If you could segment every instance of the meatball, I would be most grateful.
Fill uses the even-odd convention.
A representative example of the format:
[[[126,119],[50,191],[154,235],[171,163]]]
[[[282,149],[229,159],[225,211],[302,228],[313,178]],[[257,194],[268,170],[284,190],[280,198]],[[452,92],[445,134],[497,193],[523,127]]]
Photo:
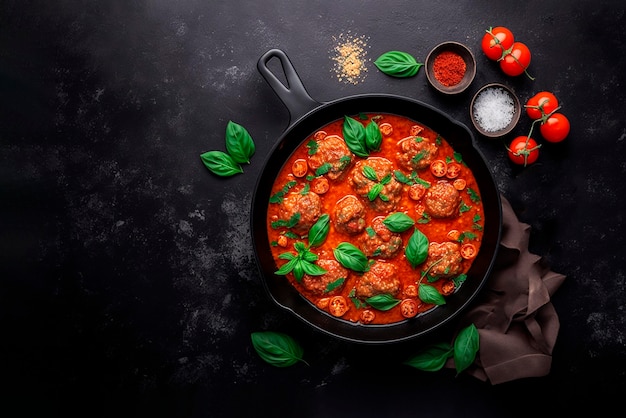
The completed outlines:
[[[425,211],[427,213],[432,217],[437,218],[447,218],[457,214],[461,199],[459,191],[450,183],[446,181],[440,181],[429,188],[426,193],[423,200]]]
[[[320,196],[310,191],[304,195],[300,192],[292,192],[287,194],[284,198],[279,210],[280,219],[287,221],[291,220],[295,215],[299,214],[299,219],[292,229],[298,232],[306,232],[317,220],[321,213],[321,201]]]
[[[422,268],[424,271],[428,271],[428,275],[444,278],[454,277],[460,273],[462,268],[462,257],[460,251],[460,245],[455,242],[442,242],[444,243],[431,242],[429,245],[427,258]]]
[[[392,233],[383,222],[384,217],[380,216],[373,219],[372,222],[372,228],[367,230],[360,238],[359,242],[361,250],[369,257],[378,257],[384,259],[388,259],[394,257],[402,247],[402,239],[400,234]]]
[[[380,157],[370,157],[364,160],[359,160],[352,171],[350,177],[351,184],[355,192],[369,201],[373,210],[383,212],[393,210],[401,197],[402,185],[393,176],[394,167],[392,162],[387,159]],[[369,167],[375,175],[375,179],[368,177],[365,171],[365,167]],[[373,197],[369,195],[374,187],[380,188],[379,193]]]
[[[365,214],[365,207],[357,197],[353,195],[346,195],[337,202],[334,209],[334,214],[335,226],[337,230],[349,234],[355,234],[361,232],[366,227]]]
[[[328,291],[328,285],[336,282],[341,278],[346,279],[348,275],[348,270],[342,266],[339,262],[333,259],[321,259],[316,262],[319,266],[325,269],[328,272],[319,276],[312,276],[305,274],[302,280],[303,286],[310,292],[316,295],[326,294],[331,295],[341,290],[344,284],[342,284],[334,289]]]
[[[432,161],[435,160],[438,152],[438,147],[435,143],[428,139],[420,136],[409,136],[397,142],[400,149],[397,153],[398,162],[400,166],[410,171],[428,168]]]
[[[356,286],[355,291],[355,296],[359,298],[368,298],[380,294],[390,294],[394,296],[398,294],[400,287],[400,281],[396,276],[396,266],[392,264],[388,264],[380,261],[375,263],[371,266],[370,270],[363,274]]]
[[[330,164],[330,167],[326,174],[329,179],[334,180],[341,176],[352,161],[352,154],[343,139],[337,135],[330,135],[316,141],[316,145],[315,152],[309,155],[309,166],[314,170],[316,170],[326,163]]]

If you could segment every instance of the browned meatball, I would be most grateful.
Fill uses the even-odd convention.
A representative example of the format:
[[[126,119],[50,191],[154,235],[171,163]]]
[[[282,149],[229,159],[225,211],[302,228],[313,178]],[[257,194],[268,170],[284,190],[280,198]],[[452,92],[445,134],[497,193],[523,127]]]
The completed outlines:
[[[303,275],[302,283],[305,288],[312,293],[318,295],[326,294],[331,295],[336,293],[341,290],[344,284],[342,284],[331,290],[328,290],[328,284],[335,283],[341,278],[346,279],[349,271],[340,264],[340,263],[333,259],[321,259],[316,262],[321,267],[323,268],[328,272],[320,276],[315,276]]]
[[[402,247],[402,239],[400,235],[401,234],[393,233],[383,224],[384,217],[377,217],[372,220],[372,229],[368,228],[364,234],[360,237],[359,242],[361,250],[369,257],[378,257],[384,259],[388,259],[394,257]]]
[[[380,157],[369,157],[368,159],[357,161],[354,168],[351,173],[350,180],[353,188],[357,194],[365,198],[370,204],[373,210],[383,212],[393,210],[401,197],[402,185],[393,176],[394,167],[392,162],[387,159]],[[372,199],[368,196],[371,190],[379,184],[383,186],[377,196]],[[375,172],[376,180],[367,177],[364,170],[366,166],[370,168]]]
[[[445,242],[441,243],[431,242],[428,249],[428,256],[422,268],[424,271],[428,271],[428,275],[446,278],[454,277],[461,272],[462,264],[462,257],[460,253],[460,245],[455,242]]]
[[[438,147],[435,143],[428,139],[420,136],[410,136],[399,141],[398,145],[400,149],[397,153],[398,164],[409,171],[428,168],[432,161],[435,160],[438,152]]]
[[[368,272],[364,273],[357,284],[355,290],[355,295],[359,298],[368,298],[380,294],[390,294],[395,296],[399,292],[400,286],[400,281],[396,275],[396,266],[392,264],[388,264],[380,261],[373,264]]]
[[[440,181],[429,188],[424,197],[423,201],[426,213],[435,218],[444,218],[451,217],[454,215],[458,215],[458,210],[461,199],[459,192],[452,184],[446,181]]]
[[[334,211],[334,218],[336,230],[349,234],[355,234],[360,232],[366,227],[365,214],[365,207],[357,197],[353,195],[346,195],[336,203]]]
[[[284,198],[279,209],[279,215],[281,220],[289,221],[294,215],[299,214],[299,221],[291,228],[298,232],[306,232],[317,220],[321,213],[321,201],[320,196],[310,191],[304,195],[299,192],[292,192],[287,194]]]
[[[326,174],[329,179],[333,180],[339,178],[350,164],[352,160],[352,155],[345,142],[339,135],[330,135],[316,141],[316,147],[314,152],[309,157],[309,166],[314,170],[316,170],[326,163],[330,164],[330,167]]]

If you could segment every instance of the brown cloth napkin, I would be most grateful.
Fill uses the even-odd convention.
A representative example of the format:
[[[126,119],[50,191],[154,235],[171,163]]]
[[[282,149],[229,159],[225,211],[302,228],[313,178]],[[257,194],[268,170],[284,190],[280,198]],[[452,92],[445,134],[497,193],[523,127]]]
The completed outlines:
[[[559,318],[551,302],[551,297],[563,282],[566,276],[551,271],[540,256],[528,252],[530,225],[520,222],[507,199],[502,196],[503,226],[501,241],[493,271],[478,299],[470,310],[461,317],[458,325],[462,328],[472,323],[479,329],[480,347],[474,364],[465,371],[481,380],[489,382],[494,385],[522,378],[544,376],[550,372],[552,357],[552,352],[560,326]],[[449,360],[445,367],[454,368],[453,360]]]

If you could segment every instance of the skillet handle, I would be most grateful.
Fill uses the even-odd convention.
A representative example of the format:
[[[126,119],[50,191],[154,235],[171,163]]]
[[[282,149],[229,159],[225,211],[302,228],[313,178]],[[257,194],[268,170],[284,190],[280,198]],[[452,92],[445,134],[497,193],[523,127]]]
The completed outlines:
[[[258,70],[288,109],[290,116],[290,122],[298,119],[322,104],[310,97],[290,60],[282,50],[278,49],[271,49],[261,56],[257,64]],[[268,62],[273,58],[277,58],[280,62],[287,81],[288,86],[285,86],[281,80],[269,69]]]

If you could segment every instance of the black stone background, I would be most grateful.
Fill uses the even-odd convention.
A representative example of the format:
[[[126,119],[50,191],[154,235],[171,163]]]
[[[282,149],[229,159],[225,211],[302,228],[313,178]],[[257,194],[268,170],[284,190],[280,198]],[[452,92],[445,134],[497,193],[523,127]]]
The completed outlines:
[[[625,122],[626,22],[624,3],[616,0],[538,1],[256,1],[1,0],[0,7],[0,371],[0,415],[8,417],[194,417],[249,416],[354,417],[561,416],[587,408],[601,416],[610,406],[620,410],[626,388],[626,271],[624,265]],[[568,278],[552,299],[562,322],[550,375],[493,386],[449,370],[424,374],[401,364],[404,356],[420,348],[416,341],[382,348],[342,342],[314,331],[274,305],[264,292],[251,245],[249,214],[255,181],[272,146],[288,124],[288,111],[256,70],[257,58],[275,46],[287,52],[312,97],[323,102],[353,94],[378,92],[404,95],[434,105],[471,127],[468,110],[471,95],[486,82],[504,82],[515,89],[522,102],[541,89],[555,92],[573,126],[565,143],[543,145],[538,163],[524,169],[512,166],[505,157],[505,141],[527,133],[531,122],[523,115],[515,131],[502,141],[477,137],[500,188],[522,221],[532,225],[530,249]],[[413,79],[392,79],[375,70],[373,60],[392,48],[409,52],[423,62],[430,48],[447,39],[463,42],[475,52],[479,71],[467,93],[448,98],[429,88],[423,70]],[[225,126],[230,119],[248,128],[258,148],[244,174],[225,179],[214,176],[200,163],[200,152],[223,148]],[[529,71],[536,79],[507,77],[480,52],[480,39],[486,27],[507,25],[534,53]],[[263,363],[251,347],[250,332],[261,330],[286,331],[303,345],[308,363],[281,370]],[[341,34],[367,37],[368,76],[356,85],[341,83],[333,71],[333,49]]]

